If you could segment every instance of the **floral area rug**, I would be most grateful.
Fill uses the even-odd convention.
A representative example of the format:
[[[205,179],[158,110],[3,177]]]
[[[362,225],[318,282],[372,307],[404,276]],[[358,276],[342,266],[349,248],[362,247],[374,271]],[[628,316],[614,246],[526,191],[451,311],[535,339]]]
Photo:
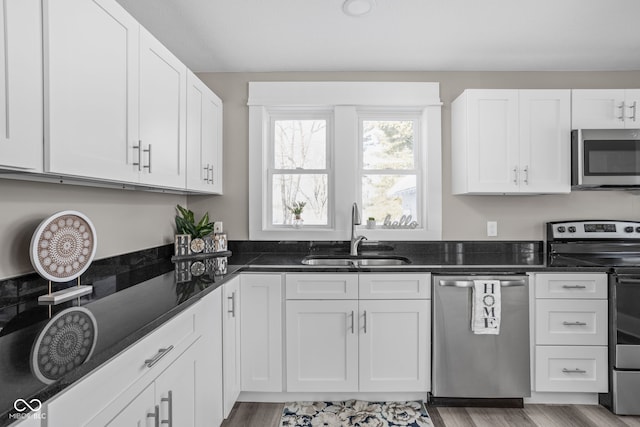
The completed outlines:
[[[430,418],[423,403],[418,401],[400,402],[370,402],[354,400],[337,402],[296,402],[286,403],[284,408],[280,426],[285,427],[389,427],[395,426],[410,427],[433,427]]]

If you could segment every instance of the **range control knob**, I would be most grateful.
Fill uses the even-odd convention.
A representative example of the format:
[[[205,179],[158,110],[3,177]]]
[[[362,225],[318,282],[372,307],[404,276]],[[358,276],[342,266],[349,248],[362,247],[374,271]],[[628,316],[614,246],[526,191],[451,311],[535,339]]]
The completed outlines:
[[[636,227],[635,231],[639,233],[640,233],[640,227]]]
[[[568,230],[571,233],[575,233],[576,231],[576,227],[574,226],[570,226],[569,225]]]
[[[624,231],[628,233],[630,233],[634,231],[634,228],[632,226],[628,226],[624,228]]]
[[[557,230],[559,233],[564,233],[566,230],[564,226],[559,226],[558,225]]]

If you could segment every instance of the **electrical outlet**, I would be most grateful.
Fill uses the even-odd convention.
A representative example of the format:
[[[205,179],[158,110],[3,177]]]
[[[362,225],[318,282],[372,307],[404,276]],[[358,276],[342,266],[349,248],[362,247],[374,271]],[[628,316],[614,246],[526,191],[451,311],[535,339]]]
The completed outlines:
[[[497,221],[487,221],[487,236],[490,237],[496,237],[498,234],[498,228]]]

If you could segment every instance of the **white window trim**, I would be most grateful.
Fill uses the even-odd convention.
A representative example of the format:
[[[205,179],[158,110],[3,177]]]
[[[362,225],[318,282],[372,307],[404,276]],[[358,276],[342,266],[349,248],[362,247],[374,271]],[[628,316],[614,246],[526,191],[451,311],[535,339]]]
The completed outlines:
[[[425,215],[428,228],[412,230],[379,229],[371,230],[361,227],[358,232],[371,240],[442,240],[441,104],[438,83],[410,82],[249,82],[249,239],[254,240],[350,240],[351,204],[358,199],[359,185],[356,179],[359,147],[358,108],[381,107],[385,108],[404,107],[422,111],[422,122],[420,127],[423,139],[427,145],[420,153],[422,187],[428,196],[421,197],[421,210]],[[334,228],[269,229],[266,212],[263,208],[267,180],[261,172],[267,170],[269,159],[266,149],[268,145],[270,128],[269,109],[300,107],[323,109],[333,108],[334,114],[333,126],[334,132],[332,156],[333,180],[333,198],[327,203],[335,208],[329,210],[330,222]],[[337,148],[346,141],[350,144],[349,149]]]

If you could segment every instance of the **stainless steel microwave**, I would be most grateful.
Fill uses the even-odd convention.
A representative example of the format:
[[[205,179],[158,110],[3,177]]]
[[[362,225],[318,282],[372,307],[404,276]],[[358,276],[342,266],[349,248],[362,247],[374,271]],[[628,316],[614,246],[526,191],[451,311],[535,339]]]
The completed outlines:
[[[571,135],[572,155],[572,189],[620,189],[629,188],[640,189],[640,129],[612,129],[608,130],[598,129],[587,129],[583,130],[573,130]]]

